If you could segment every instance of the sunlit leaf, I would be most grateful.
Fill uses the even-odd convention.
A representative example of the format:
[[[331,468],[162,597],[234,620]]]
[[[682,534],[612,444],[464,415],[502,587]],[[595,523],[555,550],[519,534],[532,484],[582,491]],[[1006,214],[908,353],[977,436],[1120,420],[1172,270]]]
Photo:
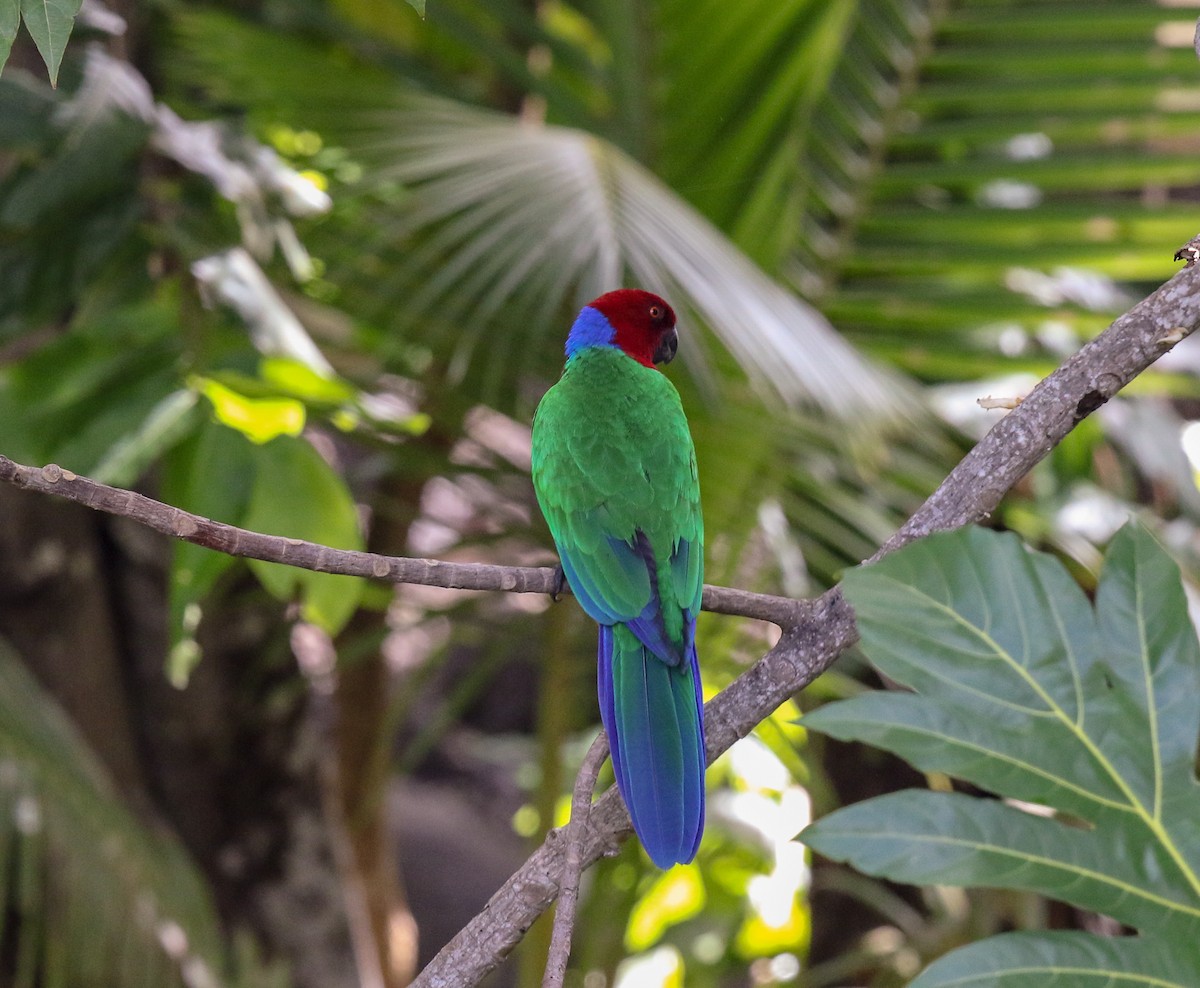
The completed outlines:
[[[260,444],[266,443],[279,436],[297,436],[303,431],[307,412],[302,402],[289,398],[250,398],[210,378],[198,378],[192,384],[211,401],[214,413],[220,422],[240,432],[253,442]]]
[[[616,988],[684,988],[685,967],[683,958],[678,949],[669,945],[663,945],[651,951],[625,960],[618,966],[615,984]]]
[[[1200,794],[1193,775],[1200,717],[1200,653],[1176,567],[1145,529],[1132,523],[1120,531],[1109,550],[1094,608],[1055,558],[1027,551],[1018,538],[973,528],[926,539],[845,577],[846,592],[857,614],[865,652],[886,675],[917,692],[866,695],[820,709],[805,719],[807,727],[889,748],[925,771],[947,772],[987,790],[1046,808],[1046,813],[955,793],[899,792],[845,808],[815,823],[801,837],[818,852],[899,882],[1024,888],[1103,913],[1168,944],[1192,944],[1200,935]],[[1129,960],[1172,955],[1163,945],[1152,948],[1117,948]],[[1014,948],[982,945],[974,957],[1009,956]],[[1053,959],[1056,940],[1042,940],[1036,960]],[[951,984],[922,978],[913,985]]]
[[[742,957],[751,958],[769,956],[787,950],[795,951],[807,947],[811,934],[811,922],[809,913],[797,894],[794,898],[785,921],[777,925],[769,923],[762,915],[755,913],[745,919],[739,928],[735,940],[735,946]]]
[[[352,400],[356,394],[355,390],[343,381],[318,373],[309,365],[297,360],[280,357],[268,357],[260,361],[259,372],[263,381],[298,399],[332,404]]]

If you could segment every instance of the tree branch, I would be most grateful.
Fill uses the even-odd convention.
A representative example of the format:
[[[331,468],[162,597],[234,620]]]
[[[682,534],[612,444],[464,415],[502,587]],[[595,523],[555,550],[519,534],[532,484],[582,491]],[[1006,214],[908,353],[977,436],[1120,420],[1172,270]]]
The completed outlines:
[[[982,519],[998,506],[1000,499],[1082,420],[1200,325],[1200,268],[1185,269],[1114,323],[1040,383],[980,441],[904,526],[873,556],[873,560],[929,533],[948,530]],[[710,763],[790,697],[811,682],[857,640],[853,612],[837,586],[812,601],[797,602],[796,621],[787,627],[776,646],[705,706],[707,753]],[[466,988],[477,983],[505,957],[557,893],[564,857],[564,842],[556,831],[417,977],[411,988]],[[582,850],[585,867],[615,848],[630,831],[629,817],[614,787],[593,804]]]
[[[918,511],[870,558],[872,562],[897,548],[933,532],[953,529],[987,517],[1009,490],[1042,459],[1082,420],[1095,411],[1151,364],[1194,331],[1200,318],[1200,268],[1189,266],[1116,320],[1106,330],[1066,360],[1055,372],[1042,381],[971,450]]]
[[[584,867],[582,852],[586,829],[589,823],[593,794],[599,772],[609,753],[608,738],[601,732],[589,747],[579,770],[574,787],[570,819],[565,831],[566,847],[551,940],[542,988],[562,988],[570,955],[581,877]]]
[[[41,468],[23,465],[0,454],[0,481],[31,491],[59,496],[106,513],[127,517],[161,533],[232,556],[257,559],[320,572],[369,578],[388,582],[470,590],[549,594],[559,590],[567,594],[569,587],[557,587],[557,571],[551,567],[520,567],[389,556],[352,550],[338,549],[298,539],[257,533],[199,516],[130,491],[101,484],[51,463]],[[788,627],[795,621],[798,603],[792,599],[737,589],[705,585],[702,608],[707,611],[757,619]]]
[[[1075,354],[999,422],[956,467],[938,489],[870,561],[930,533],[956,528],[988,516],[1006,493],[1081,421],[1163,354],[1196,329],[1200,316],[1200,265],[1182,271]],[[382,580],[465,589],[547,593],[554,589],[554,569],[461,564],[360,553],[249,532],[183,512],[137,494],[97,484],[54,465],[32,469],[0,456],[0,480],[26,489],[62,496],[100,510],[129,517],[168,535],[233,555]],[[709,763],[827,668],[857,639],[853,613],[837,587],[811,601],[801,601],[706,585],[703,609],[771,621],[784,629],[779,643],[706,706],[707,755]],[[496,967],[558,894],[567,845],[562,831],[556,829],[463,930],[447,945],[413,983],[414,988],[467,988]],[[615,848],[630,831],[629,815],[614,788],[592,804],[580,848],[584,868]]]

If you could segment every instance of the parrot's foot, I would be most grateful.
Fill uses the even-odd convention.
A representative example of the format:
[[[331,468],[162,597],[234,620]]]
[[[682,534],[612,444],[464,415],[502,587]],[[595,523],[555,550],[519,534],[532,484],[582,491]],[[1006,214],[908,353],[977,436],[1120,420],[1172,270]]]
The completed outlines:
[[[557,564],[554,568],[555,574],[553,586],[555,588],[549,593],[553,602],[557,603],[567,585],[565,574],[561,564]]]
[[[1185,261],[1185,266],[1189,268],[1195,265],[1200,259],[1200,235],[1198,235],[1180,248],[1174,255],[1174,259]]]

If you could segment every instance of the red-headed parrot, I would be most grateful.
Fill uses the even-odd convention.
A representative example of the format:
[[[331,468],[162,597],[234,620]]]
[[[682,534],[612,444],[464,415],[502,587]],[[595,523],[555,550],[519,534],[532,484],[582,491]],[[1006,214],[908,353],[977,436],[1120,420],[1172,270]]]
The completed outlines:
[[[663,869],[695,857],[705,816],[703,704],[694,635],[703,587],[703,526],[694,446],[678,393],[655,365],[671,361],[678,344],[674,311],[663,299],[641,290],[617,290],[601,296],[583,309],[568,334],[564,373],[539,404],[533,421],[532,472],[537,497],[557,548],[565,578],[586,613],[599,624],[598,685],[601,715],[609,741],[616,778],[639,838],[654,862]]]

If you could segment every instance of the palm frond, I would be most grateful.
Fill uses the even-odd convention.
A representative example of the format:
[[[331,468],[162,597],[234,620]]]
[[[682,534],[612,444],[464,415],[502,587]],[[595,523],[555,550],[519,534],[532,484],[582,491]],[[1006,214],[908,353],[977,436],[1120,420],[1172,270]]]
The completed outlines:
[[[695,185],[674,174],[710,157],[720,142],[717,116],[690,136],[660,130],[649,93],[665,87],[682,100],[696,81],[684,72],[672,81],[656,53],[650,74],[625,31],[604,36],[605,58],[577,42],[588,58],[568,58],[566,41],[556,41],[550,75],[565,73],[590,92],[589,105],[609,106],[616,88],[636,85],[637,64],[645,70],[638,118],[648,133],[629,137],[616,118],[577,110],[542,88],[549,119],[589,125],[587,129],[536,123],[416,92],[410,80],[355,61],[339,72],[336,51],[202,12],[180,15],[176,34],[184,49],[170,68],[180,81],[226,99],[242,93],[278,106],[291,124],[316,126],[366,168],[367,207],[314,232],[309,246],[329,264],[330,281],[354,287],[344,297],[388,333],[453,342],[451,376],[483,373],[482,397],[494,399],[529,359],[520,349],[558,352],[543,336],[560,332],[573,307],[623,282],[634,281],[664,292],[692,320],[710,329],[720,347],[693,339],[687,349],[692,373],[711,382],[735,367],[789,404],[812,404],[841,418],[891,418],[916,404],[899,379],[864,360],[842,341],[823,316],[758,268],[751,220],[741,230],[742,250],[627,148],[678,147],[656,164],[686,192]],[[737,226],[747,188],[787,170],[787,188],[805,168],[789,138],[783,153],[763,149],[797,127],[786,102],[830,72],[824,61],[816,76],[787,71],[772,89],[772,112],[754,127],[762,152],[731,163],[723,194],[735,208],[708,210],[721,221]],[[790,0],[787,13],[751,53],[769,77],[772,51],[806,37],[805,50],[845,25],[830,22],[807,0]],[[750,211],[787,220],[762,240],[790,245],[796,211],[781,209],[773,191]],[[635,11],[643,21],[672,21],[662,43],[686,48],[685,11]],[[358,85],[347,103],[309,83],[330,74]],[[617,15],[600,3],[581,7],[591,29]],[[254,54],[256,36],[276,55],[264,66]]]
[[[902,107],[866,211],[847,218],[857,244],[832,266],[841,284],[821,305],[830,318],[864,349],[933,382],[1023,371],[1045,373],[1061,359],[1062,351],[1097,333],[1134,298],[1174,272],[1173,251],[1194,233],[1198,220],[1179,204],[1194,198],[1200,114],[1193,94],[1197,69],[1190,33],[1168,30],[1179,14],[1142,0],[1115,0],[1098,6],[1083,0],[1042,3],[969,1],[949,7],[937,25],[915,89]],[[1096,288],[1087,299],[1077,289],[1086,282]]]
[[[0,641],[0,900],[4,921],[0,929],[0,980],[15,986],[122,988],[147,985],[210,988],[229,983],[223,937],[206,887],[181,847],[165,834],[147,830],[123,807],[105,772],[65,716],[24,669],[15,654]]]
[[[906,390],[896,379],[865,361],[841,340],[819,313],[762,273],[720,233],[645,168],[602,138],[574,129],[532,124],[433,98],[411,96],[388,116],[373,149],[383,179],[401,183],[410,191],[410,202],[391,232],[396,242],[414,245],[398,257],[395,276],[376,288],[416,317],[473,326],[460,340],[460,356],[479,346],[501,315],[522,300],[536,299],[540,311],[518,306],[530,330],[541,330],[568,303],[576,305],[629,280],[663,292],[686,315],[708,327],[752,379],[765,383],[787,403],[811,402],[844,419],[897,411],[908,403]],[[698,348],[690,348],[691,370],[703,376]]]
[[[678,0],[611,2],[592,0],[579,8],[601,32],[609,56],[591,76],[596,87],[607,96],[608,117],[591,124],[550,102],[550,119],[585,126],[605,136],[639,159],[732,239],[756,263],[810,295],[822,289],[832,263],[845,249],[845,226],[864,206],[885,139],[896,130],[898,105],[925,53],[937,4],[928,0],[861,0],[855,3],[824,3],[817,0],[750,0],[736,5]]]

